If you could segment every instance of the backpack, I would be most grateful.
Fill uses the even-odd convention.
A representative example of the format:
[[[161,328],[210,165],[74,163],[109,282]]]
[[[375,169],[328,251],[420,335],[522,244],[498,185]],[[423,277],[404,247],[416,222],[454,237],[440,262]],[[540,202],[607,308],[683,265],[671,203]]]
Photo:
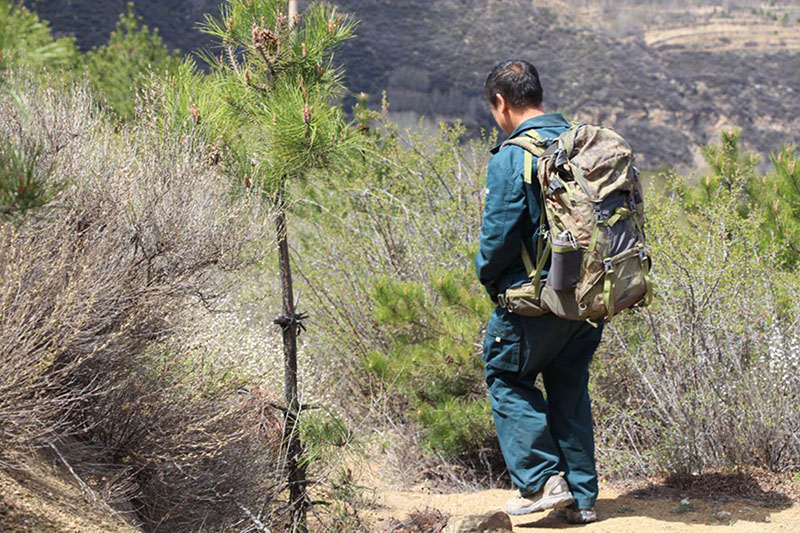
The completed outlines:
[[[522,245],[521,256],[532,282],[509,289],[498,297],[499,303],[510,311],[524,316],[537,316],[550,312],[569,320],[608,321],[622,309],[650,303],[653,292],[650,276],[651,260],[645,244],[643,194],[631,147],[620,135],[610,129],[574,122],[571,128],[555,138],[542,139],[536,130],[528,130],[525,135],[505,141],[502,146],[509,144],[525,149],[524,176],[526,183],[532,183],[533,158],[538,157],[537,177],[542,193],[536,258],[538,263],[533,263],[530,252]],[[542,281],[542,274],[549,258],[550,266],[546,279]]]

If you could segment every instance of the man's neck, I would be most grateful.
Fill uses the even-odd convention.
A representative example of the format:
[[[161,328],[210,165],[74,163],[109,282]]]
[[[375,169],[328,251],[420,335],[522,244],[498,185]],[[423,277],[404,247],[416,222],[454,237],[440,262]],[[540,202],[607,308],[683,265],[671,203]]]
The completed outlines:
[[[540,108],[529,107],[518,111],[514,110],[512,117],[512,121],[515,130],[521,124],[526,121],[533,118],[544,114],[544,111]]]

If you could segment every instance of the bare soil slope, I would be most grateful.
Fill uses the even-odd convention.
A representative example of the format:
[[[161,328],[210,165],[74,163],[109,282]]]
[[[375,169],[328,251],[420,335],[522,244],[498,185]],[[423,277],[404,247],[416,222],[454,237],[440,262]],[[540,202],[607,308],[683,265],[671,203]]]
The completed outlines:
[[[112,515],[98,503],[90,504],[91,496],[84,495],[76,482],[65,476],[59,468],[41,460],[30,465],[23,471],[0,471],[0,532],[31,533],[136,533],[137,529],[132,528],[119,518]]]

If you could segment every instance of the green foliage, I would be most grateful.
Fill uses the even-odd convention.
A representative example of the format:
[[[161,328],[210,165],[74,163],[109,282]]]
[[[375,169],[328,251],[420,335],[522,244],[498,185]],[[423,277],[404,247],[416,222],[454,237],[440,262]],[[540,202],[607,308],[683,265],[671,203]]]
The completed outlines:
[[[800,261],[800,157],[795,146],[788,146],[771,155],[772,171],[761,177],[760,183],[748,190],[751,196],[767,214],[764,225],[765,237],[775,239],[783,245],[778,255],[784,267],[796,267]]]
[[[419,407],[417,416],[422,425],[427,429],[423,442],[430,450],[449,456],[467,457],[476,455],[479,450],[496,439],[488,396],[482,395],[473,399],[457,398],[452,398],[443,403],[434,405],[424,404]]]
[[[764,175],[757,171],[758,156],[742,153],[739,147],[739,131],[722,133],[722,146],[709,146],[703,151],[713,173],[701,181],[702,201],[695,207],[700,208],[712,201],[721,187],[740,198],[735,207],[740,216],[747,217],[757,210],[763,218],[761,228],[760,249],[766,249],[778,243],[779,267],[791,269],[800,261],[800,190],[800,160],[795,153],[796,147],[784,147],[770,157],[774,168]]]
[[[480,331],[493,307],[474,276],[471,265],[481,212],[472,204],[482,183],[484,146],[462,144],[463,126],[442,126],[437,133],[408,134],[386,123],[372,133],[365,158],[354,161],[346,177],[332,175],[324,187],[304,187],[301,194],[306,200],[295,207],[295,216],[309,224],[301,239],[302,247],[320,252],[324,264],[338,265],[331,270],[307,268],[319,282],[312,289],[323,299],[326,292],[336,303],[327,302],[325,313],[336,330],[335,349],[360,354],[360,366],[374,383],[399,401],[397,416],[415,419],[423,431],[422,439],[428,451],[452,457],[473,456],[493,441],[491,415],[487,408],[480,349]],[[361,95],[359,126],[365,132],[380,115],[363,109],[367,96]],[[358,326],[366,321],[373,325],[365,330]],[[366,331],[378,332],[379,341]]]
[[[208,140],[215,141],[227,134],[233,137],[233,133],[226,130],[227,123],[224,116],[226,112],[224,97],[214,76],[205,74],[191,57],[186,57],[170,78],[161,78],[154,83],[155,98],[163,97],[160,119],[161,127],[184,129],[199,129]]]
[[[338,377],[331,389],[357,382],[365,395],[377,394],[361,406],[385,397],[388,411],[400,424],[413,420],[427,451],[452,458],[473,459],[493,441],[491,416],[487,411],[482,361],[480,357],[481,331],[493,307],[476,278],[471,267],[480,228],[480,195],[485,177],[486,152],[492,140],[486,138],[466,144],[462,125],[442,125],[437,131],[404,132],[385,120],[385,114],[366,110],[361,103],[359,123],[361,131],[369,131],[363,157],[354,158],[346,172],[328,174],[323,185],[298,185],[293,223],[299,228],[298,257],[315,257],[300,264],[306,282],[299,288],[312,296],[312,317],[317,317],[323,334],[311,349],[329,354],[329,375]]]
[[[408,398],[410,413],[426,428],[425,442],[431,450],[449,455],[468,455],[486,444],[491,438],[491,417],[483,387],[483,364],[480,358],[478,335],[484,321],[491,311],[491,304],[476,284],[471,270],[445,271],[427,287],[417,282],[403,282],[384,278],[375,285],[372,297],[375,307],[375,321],[389,333],[391,348],[387,351],[371,351],[364,364],[376,377]]]
[[[40,145],[19,145],[6,138],[4,143],[0,145],[0,217],[14,217],[33,209],[46,205],[61,187],[48,182],[48,171],[41,169],[38,163],[41,157],[42,149]]]
[[[87,53],[86,61],[89,77],[92,83],[108,104],[123,120],[133,119],[138,92],[147,84],[149,72],[168,78],[175,74],[180,64],[180,60],[177,52],[170,54],[159,35],[157,27],[151,32],[148,27],[141,25],[141,18],[135,14],[133,2],[128,3],[127,13],[121,14],[116,25],[116,30],[111,33],[108,43]]]
[[[317,480],[315,499],[325,498],[327,506],[318,508],[317,517],[333,531],[372,531],[365,522],[359,511],[365,506],[362,497],[365,488],[359,485],[351,469],[364,455],[362,444],[342,416],[325,407],[307,412],[300,420],[300,434],[304,447],[302,462],[307,467],[313,466],[317,471],[325,472],[324,479]]]
[[[53,40],[47,22],[39,20],[38,16],[24,7],[16,0],[0,0],[0,81],[2,81],[5,70],[22,67],[30,68],[55,67],[72,68],[77,64],[79,56],[73,38],[61,38]]]
[[[722,186],[726,191],[742,194],[742,202],[737,205],[737,209],[742,215],[746,215],[750,207],[743,193],[754,178],[759,159],[756,155],[742,153],[739,147],[740,130],[728,132],[723,132],[721,146],[711,145],[704,147],[703,152],[707,163],[711,169],[711,173],[701,180],[698,188],[686,189],[690,202],[688,207],[702,209],[704,205],[712,202]]]
[[[345,452],[349,453],[358,450],[351,430],[346,424],[342,418],[329,409],[310,413],[301,418],[300,431],[301,439],[306,445],[303,460],[306,464],[336,465],[340,463]]]
[[[279,192],[287,179],[305,177],[311,170],[327,168],[346,161],[355,138],[339,106],[333,104],[343,94],[342,75],[333,62],[335,52],[341,43],[353,36],[354,23],[328,5],[316,3],[294,21],[289,21],[282,11],[285,2],[277,0],[230,0],[221,6],[218,17],[207,16],[201,29],[219,41],[222,52],[217,56],[207,52],[206,58],[212,67],[212,81],[223,104],[224,113],[217,121],[217,129],[231,153],[236,173],[242,181],[258,185],[267,195]]]
[[[679,194],[687,210],[695,213],[706,209],[719,199],[719,195],[724,193],[735,199],[733,207],[741,218],[752,217],[756,211],[763,219],[759,246],[763,251],[778,242],[779,268],[792,269],[800,262],[800,171],[800,158],[796,153],[796,147],[785,146],[771,156],[772,168],[768,173],[760,173],[757,168],[759,159],[756,155],[742,152],[740,148],[740,131],[723,132],[720,146],[712,145],[704,148],[704,154],[711,171],[694,186],[683,180],[674,180],[668,189]]]

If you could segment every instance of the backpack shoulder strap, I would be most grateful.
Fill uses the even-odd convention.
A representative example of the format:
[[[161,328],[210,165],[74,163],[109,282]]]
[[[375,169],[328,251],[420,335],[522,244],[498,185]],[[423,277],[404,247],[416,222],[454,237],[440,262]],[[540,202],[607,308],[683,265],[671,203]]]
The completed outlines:
[[[543,139],[540,133],[534,129],[528,129],[524,134],[517,137],[507,139],[501,144],[501,148],[507,145],[515,145],[538,157],[544,152],[547,147],[554,139],[549,138]]]
[[[523,135],[514,138],[508,139],[502,143],[501,148],[507,145],[514,145],[525,149],[523,166],[524,170],[524,179],[525,183],[531,184],[533,177],[533,161],[534,155],[537,159],[546,151],[547,145],[551,140],[542,138],[538,131],[534,129],[529,129]]]
[[[545,237],[546,231],[546,218],[544,196],[542,196],[540,210],[536,257],[535,263],[529,251],[523,243],[521,247],[521,256],[528,275],[536,289],[535,297],[539,299],[541,288],[541,279],[544,267],[550,255],[551,249],[550,240]],[[524,182],[531,185],[533,177],[533,169],[534,155],[537,159],[546,152],[549,146],[554,144],[554,139],[543,139],[537,130],[529,129],[521,136],[506,140],[501,146],[512,145],[518,146],[524,150]]]

